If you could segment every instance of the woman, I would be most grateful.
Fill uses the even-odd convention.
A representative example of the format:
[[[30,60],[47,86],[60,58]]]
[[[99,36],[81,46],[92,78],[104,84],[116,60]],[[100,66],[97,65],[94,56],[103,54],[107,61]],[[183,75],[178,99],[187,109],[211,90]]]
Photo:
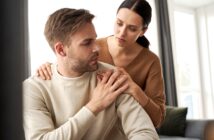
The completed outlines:
[[[119,7],[117,13],[114,29],[114,35],[103,38],[98,39],[97,42],[98,46],[100,46],[100,51],[99,60],[116,66],[121,67],[121,71],[126,74],[129,74],[129,84],[130,86],[128,90],[132,92],[129,92],[141,105],[149,115],[155,127],[159,127],[164,119],[165,111],[165,102],[164,85],[160,61],[158,57],[154,53],[149,50],[149,42],[144,35],[146,31],[151,20],[151,8],[149,4],[146,0],[125,0]],[[45,63],[38,71],[39,75],[44,78],[49,78],[51,74],[50,69],[50,63]]]

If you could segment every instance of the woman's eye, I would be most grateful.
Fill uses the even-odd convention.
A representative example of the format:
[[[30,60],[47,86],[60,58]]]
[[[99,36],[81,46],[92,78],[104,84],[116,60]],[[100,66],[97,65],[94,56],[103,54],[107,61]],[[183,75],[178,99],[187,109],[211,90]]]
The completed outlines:
[[[120,22],[117,22],[118,27],[119,26],[120,26],[124,25]]]
[[[130,31],[134,32],[138,30],[134,27],[129,27]]]

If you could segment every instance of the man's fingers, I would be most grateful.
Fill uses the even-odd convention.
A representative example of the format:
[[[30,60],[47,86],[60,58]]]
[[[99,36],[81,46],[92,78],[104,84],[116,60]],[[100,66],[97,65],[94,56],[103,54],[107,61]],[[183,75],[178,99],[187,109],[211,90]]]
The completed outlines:
[[[104,84],[108,82],[109,79],[113,72],[113,70],[108,70],[101,74],[102,76],[102,83],[104,83]]]
[[[124,82],[129,78],[125,75],[120,75],[120,77],[116,79],[116,80],[111,87],[111,90],[114,91],[124,84]]]
[[[103,77],[102,75],[97,75],[97,84],[98,84],[102,81]]]

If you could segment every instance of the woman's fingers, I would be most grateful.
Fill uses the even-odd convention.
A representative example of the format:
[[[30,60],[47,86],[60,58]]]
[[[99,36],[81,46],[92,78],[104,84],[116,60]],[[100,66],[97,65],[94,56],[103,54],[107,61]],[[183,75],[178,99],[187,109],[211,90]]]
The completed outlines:
[[[37,76],[43,78],[41,79],[46,80],[46,77],[44,71],[41,66],[37,69]]]
[[[51,77],[52,73],[51,68],[51,64],[53,63],[46,62],[45,65],[46,68],[48,73],[48,76]]]
[[[42,78],[44,80],[50,80],[51,78],[52,73],[51,68],[51,63],[47,62],[46,63],[41,65],[37,70],[36,72],[37,76]]]

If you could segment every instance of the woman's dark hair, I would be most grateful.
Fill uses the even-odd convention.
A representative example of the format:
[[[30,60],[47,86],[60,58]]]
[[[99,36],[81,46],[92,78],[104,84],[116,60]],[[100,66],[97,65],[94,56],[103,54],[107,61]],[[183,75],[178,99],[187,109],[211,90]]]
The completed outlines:
[[[135,12],[142,17],[143,21],[143,29],[149,28],[148,27],[148,26],[151,21],[152,14],[152,10],[150,4],[145,0],[124,0],[119,7],[117,11],[117,12],[122,8],[127,8]],[[138,43],[144,47],[147,48],[149,48],[150,42],[149,43],[148,39],[144,36],[137,38],[137,43]]]

